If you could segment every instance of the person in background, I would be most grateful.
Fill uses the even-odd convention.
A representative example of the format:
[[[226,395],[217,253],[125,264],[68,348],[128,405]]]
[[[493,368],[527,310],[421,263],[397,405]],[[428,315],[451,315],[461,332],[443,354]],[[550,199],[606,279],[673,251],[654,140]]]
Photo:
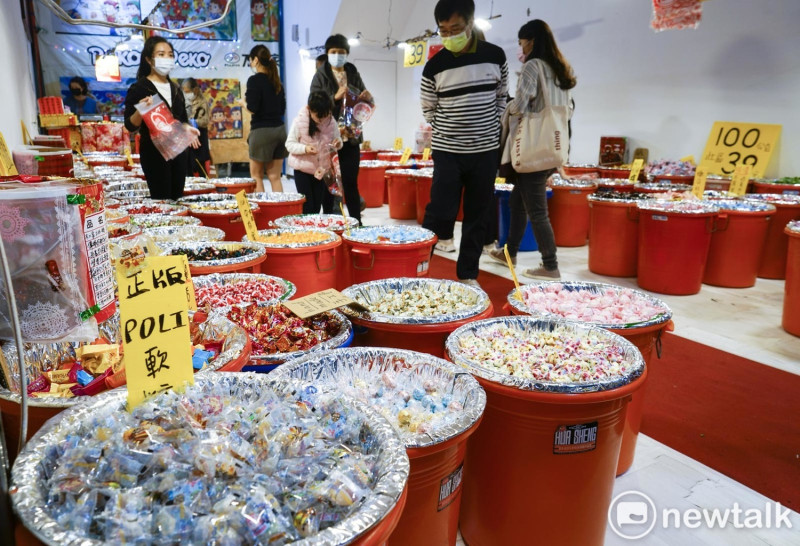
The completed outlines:
[[[550,27],[544,21],[536,19],[525,23],[518,32],[519,54],[524,63],[518,79],[515,97],[508,105],[508,114],[515,115],[541,111],[544,106],[544,94],[547,93],[551,105],[570,105],[570,118],[574,107],[570,91],[577,83],[571,67],[558,49]],[[555,170],[526,173],[516,173],[516,182],[510,199],[511,215],[507,245],[512,262],[516,264],[516,255],[529,217],[542,260],[541,265],[536,268],[526,269],[522,274],[527,277],[540,280],[560,280],[553,230],[549,220],[546,196],[546,181]],[[491,259],[505,263],[503,249],[489,251]],[[539,74],[544,75],[544,87],[539,87]]]
[[[87,114],[97,114],[97,103],[94,97],[89,92],[87,82],[81,77],[75,76],[69,82],[69,96],[63,101],[65,106],[69,107],[71,112],[76,115]]]
[[[329,94],[319,91],[310,92],[307,105],[301,109],[291,125],[286,143],[286,147],[289,152],[288,165],[293,168],[297,191],[306,196],[306,200],[303,206],[303,214],[319,213],[321,208],[324,213],[333,213],[330,200],[324,204],[324,196],[329,193],[322,178],[331,165],[328,147],[332,144],[337,151],[343,145],[336,121],[332,115],[333,104]]]
[[[287,154],[284,144],[287,137],[285,124],[283,119],[286,108],[285,92],[278,73],[278,66],[265,45],[258,45],[252,48],[249,56],[251,68],[255,74],[247,80],[245,97],[247,109],[252,113],[250,132],[248,138],[251,177],[256,181],[256,193],[264,192],[263,178],[265,170],[273,192],[283,192],[281,177],[283,161]]]
[[[315,60],[316,70],[318,70],[324,65],[327,60],[327,55],[325,54],[321,54],[317,56]]]
[[[340,34],[329,36],[325,43],[327,59],[315,74],[311,84],[311,92],[319,91],[327,93],[333,101],[333,117],[338,120],[341,113],[344,99],[348,89],[358,94],[360,99],[372,101],[372,96],[366,87],[356,67],[347,61],[350,48],[346,37]],[[345,200],[349,216],[361,221],[361,201],[357,183],[360,159],[360,142],[364,139],[360,136],[356,139],[343,137],[344,143],[338,154]],[[327,194],[324,199],[329,199],[332,207],[333,195]]]
[[[188,119],[199,131],[200,148],[189,150],[189,171],[196,175],[207,176],[211,161],[208,135],[209,107],[195,78],[186,78],[181,85],[187,105]]]
[[[444,247],[453,246],[453,225],[458,212],[462,190],[464,217],[456,275],[461,281],[474,286],[478,285],[479,261],[484,245],[485,234],[493,200],[493,190],[497,169],[501,127],[500,116],[506,105],[508,68],[504,51],[497,46],[477,39],[473,31],[474,5],[473,0],[441,0],[435,5],[434,15],[444,47],[424,66],[421,84],[421,105],[424,118],[433,128],[431,145],[434,167],[431,201],[426,208],[423,226],[435,232]]]
[[[177,199],[182,196],[188,167],[188,151],[183,152],[171,160],[165,160],[151,140],[149,130],[136,106],[138,104],[152,104],[153,96],[157,95],[163,100],[176,120],[183,122],[186,130],[199,137],[199,130],[189,126],[184,97],[178,85],[168,77],[175,63],[173,47],[164,37],[152,36],[145,41],[137,74],[137,80],[129,88],[126,95],[124,121],[126,128],[132,133],[139,131],[140,137],[140,160],[152,199]],[[199,138],[194,138],[189,147],[196,149],[200,147]]]

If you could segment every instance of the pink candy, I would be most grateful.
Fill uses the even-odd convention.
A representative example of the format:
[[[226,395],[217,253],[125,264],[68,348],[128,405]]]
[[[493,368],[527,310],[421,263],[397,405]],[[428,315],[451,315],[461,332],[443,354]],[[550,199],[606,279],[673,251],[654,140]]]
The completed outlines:
[[[221,285],[213,285],[197,287],[195,293],[198,306],[203,307],[208,305],[213,308],[243,303],[262,302],[279,298],[285,293],[286,289],[284,285],[276,281],[271,280],[250,280]]]

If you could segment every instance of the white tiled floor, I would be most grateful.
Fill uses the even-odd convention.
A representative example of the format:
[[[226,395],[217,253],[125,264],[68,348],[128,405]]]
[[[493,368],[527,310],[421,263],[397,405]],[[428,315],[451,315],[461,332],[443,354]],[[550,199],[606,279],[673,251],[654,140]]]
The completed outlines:
[[[751,359],[760,363],[800,375],[800,340],[782,330],[780,326],[784,282],[759,279],[755,287],[747,289],[725,289],[704,285],[700,293],[692,296],[668,296],[655,294],[669,304],[674,313],[675,333],[686,338]],[[639,491],[652,499],[659,515],[663,509],[727,509],[737,503],[742,509],[763,508],[769,499],[704,465],[648,437],[640,435],[635,460],[631,469],[615,482],[615,495],[631,490]],[[730,525],[724,529],[710,529],[664,528],[660,519],[650,534],[640,540],[632,541],[621,538],[608,528],[605,544],[680,545],[800,545],[800,514],[791,512],[792,529],[734,529]],[[607,282],[636,288],[635,278],[613,278],[596,275],[587,270],[588,246],[576,248],[558,248],[558,258],[563,279]],[[367,225],[398,223],[416,225],[415,221],[397,221],[388,218],[388,206],[365,210],[362,221]],[[537,266],[540,258],[538,252],[519,253],[517,271]],[[508,268],[483,256],[480,269],[511,278]],[[785,477],[800,486],[800,474]],[[456,243],[460,239],[460,225],[456,223]],[[454,260],[457,254],[437,253]]]

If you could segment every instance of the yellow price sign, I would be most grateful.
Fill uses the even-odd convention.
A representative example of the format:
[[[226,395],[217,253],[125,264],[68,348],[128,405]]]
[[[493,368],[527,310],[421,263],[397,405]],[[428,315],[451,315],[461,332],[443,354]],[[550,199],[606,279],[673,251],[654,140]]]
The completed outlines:
[[[496,177],[495,180],[495,185],[505,184],[506,182],[506,178],[502,177]]]
[[[403,67],[412,67],[424,65],[426,57],[425,57],[427,45],[427,41],[418,41],[416,42],[407,43],[404,49],[404,60]]]
[[[739,164],[734,171],[731,183],[729,189],[729,191],[735,195],[740,196],[746,193],[748,184],[750,179],[751,166],[749,165]]]
[[[16,168],[10,151],[1,132],[0,135],[0,175],[5,176],[10,176],[17,175],[18,173]]]
[[[704,194],[708,172],[706,169],[699,167],[696,170],[692,188],[692,193],[699,199],[704,199]]]
[[[759,124],[716,121],[713,126],[711,133],[706,144],[700,164],[706,168],[708,172],[728,176],[733,173],[737,165],[741,164],[750,165],[752,169],[752,176],[756,178],[764,177],[765,172],[779,139],[782,129],[782,125]]]
[[[692,165],[696,165],[695,159],[693,155],[690,155],[680,158],[680,161],[684,162],[688,162],[692,164]]]
[[[241,190],[235,195],[244,226],[246,230],[247,237],[252,241],[258,241],[258,230],[254,216],[244,190]]]
[[[184,261],[177,256],[150,256],[147,261],[147,267],[130,276],[126,267],[118,264],[116,273],[119,290],[121,334],[125,357],[125,369],[128,391],[128,407],[130,411],[148,398],[166,390],[183,387],[186,383],[193,384],[192,350],[186,286],[192,282],[184,273]]]
[[[394,150],[398,151],[403,149],[403,141],[402,137],[396,137],[394,143],[394,147],[393,145]]]
[[[641,158],[634,160],[632,165],[629,177],[629,181],[634,183],[638,182],[639,175],[645,161]]]
[[[399,162],[404,165],[405,164],[409,161],[412,152],[411,148],[407,147],[404,150]]]
[[[429,148],[424,148],[423,150],[422,157],[422,161],[427,161],[430,159],[431,153],[431,149]]]

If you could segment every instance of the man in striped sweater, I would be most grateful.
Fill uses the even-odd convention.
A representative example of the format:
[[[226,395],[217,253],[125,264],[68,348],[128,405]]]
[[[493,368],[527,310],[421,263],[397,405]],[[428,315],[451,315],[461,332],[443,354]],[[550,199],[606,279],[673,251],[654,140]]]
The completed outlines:
[[[508,70],[505,54],[501,48],[476,38],[474,30],[474,2],[470,0],[439,0],[434,13],[444,48],[428,61],[423,71],[421,86],[421,100],[423,116],[433,127],[432,150],[434,170],[430,202],[426,209],[423,226],[435,232],[441,241],[440,250],[453,249],[453,228],[463,190],[464,216],[457,268],[458,279],[476,287],[480,258],[493,199],[493,187],[497,169],[500,140],[500,117],[506,105]]]

